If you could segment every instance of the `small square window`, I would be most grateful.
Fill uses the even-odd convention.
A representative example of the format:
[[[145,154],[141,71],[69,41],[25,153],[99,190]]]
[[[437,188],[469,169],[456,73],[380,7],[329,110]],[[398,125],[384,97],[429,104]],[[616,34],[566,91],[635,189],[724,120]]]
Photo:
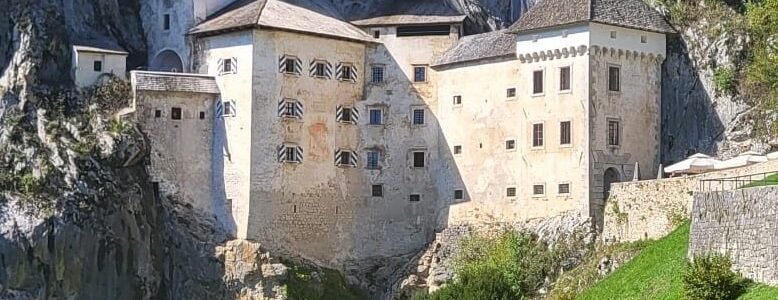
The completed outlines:
[[[620,68],[616,66],[609,66],[608,71],[609,69],[608,86],[609,91],[620,91]]]
[[[384,80],[384,72],[385,68],[382,66],[372,66],[371,70],[372,80],[373,83],[382,83]]]
[[[316,62],[314,66],[314,76],[317,77],[327,77],[327,66],[325,62]]]
[[[382,116],[382,112],[383,110],[379,108],[373,108],[369,109],[369,124],[372,125],[379,125],[383,124]]]
[[[420,202],[421,200],[421,195],[419,194],[411,194],[409,197],[409,201],[412,202]]]
[[[371,196],[374,197],[383,197],[383,185],[379,184],[375,184],[371,186]]]
[[[414,73],[414,82],[426,82],[427,78],[426,77],[426,66],[415,66],[413,67]]]
[[[455,145],[453,148],[453,153],[456,155],[458,155],[462,153],[462,146],[460,145]]]
[[[543,73],[545,73],[541,70],[538,70],[533,72],[533,94],[543,94],[544,90]]]
[[[615,31],[610,31],[610,38],[612,39],[616,39],[617,37],[617,32]]]
[[[566,183],[562,184],[559,184],[558,187],[558,194],[570,194],[570,184]]]
[[[545,193],[545,185],[539,184],[535,184],[537,185],[533,185],[533,195],[537,196],[546,194]]]
[[[199,114],[199,119],[205,119],[205,113],[204,111],[200,111]]]
[[[380,38],[381,34],[380,31],[376,30],[374,30],[373,33],[373,37],[377,39]]]
[[[506,196],[509,197],[516,197],[517,193],[516,187],[508,187],[506,190]]]
[[[516,97],[516,88],[508,88],[506,94],[507,97],[510,98]]]
[[[453,97],[453,104],[456,105],[461,105],[462,103],[462,97],[459,95]]]
[[[93,63],[93,71],[98,72],[102,72],[102,61],[98,60],[95,60]]]
[[[505,145],[506,150],[515,150],[516,148],[516,141],[511,139],[512,140],[506,140]]]
[[[425,163],[426,153],[422,151],[415,151],[417,152],[413,152],[413,164],[412,164],[414,168],[423,168],[425,167]]]
[[[170,14],[164,14],[163,21],[163,29],[166,30],[170,30],[170,26],[171,22]]]
[[[458,189],[454,191],[454,199],[456,200],[460,200],[464,199],[464,191],[462,189]]]
[[[178,107],[175,107],[171,108],[171,119],[176,120],[181,120],[182,118],[182,109]]]
[[[350,80],[354,79],[352,76],[352,66],[348,65],[344,65],[343,67],[342,65],[340,80]]]
[[[380,152],[375,150],[372,150],[367,152],[367,161],[366,168],[369,169],[379,169],[380,167]]]
[[[157,109],[158,110],[155,110],[154,114],[155,118],[160,118],[161,116],[161,110]]]
[[[643,43],[647,43],[647,37],[648,36],[642,35],[640,40],[642,44]]]
[[[425,122],[425,110],[423,109],[414,109],[413,112],[413,119],[412,121],[414,125],[423,125]]]

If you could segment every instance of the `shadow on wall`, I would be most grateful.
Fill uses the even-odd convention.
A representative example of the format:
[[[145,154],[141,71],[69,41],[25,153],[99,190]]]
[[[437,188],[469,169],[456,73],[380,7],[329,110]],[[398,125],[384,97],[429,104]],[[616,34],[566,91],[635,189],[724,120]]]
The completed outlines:
[[[662,78],[662,133],[661,160],[665,165],[685,158],[692,154],[699,152],[711,154],[716,153],[718,149],[716,143],[724,138],[725,127],[708,92],[700,79],[699,70],[690,56],[687,45],[680,36],[668,36],[667,51],[668,56],[663,65]]]
[[[182,59],[180,57],[177,53],[171,50],[164,50],[156,55],[149,68],[151,71],[174,72],[183,72],[184,70]]]
[[[221,112],[217,110],[214,117],[213,136],[212,164],[213,196],[213,209],[217,220],[230,235],[237,236],[237,225],[232,210],[233,205],[232,200],[227,198],[225,183],[225,159],[231,158],[224,119],[220,114]],[[215,100],[220,103],[220,97]],[[216,103],[217,108],[222,104]]]

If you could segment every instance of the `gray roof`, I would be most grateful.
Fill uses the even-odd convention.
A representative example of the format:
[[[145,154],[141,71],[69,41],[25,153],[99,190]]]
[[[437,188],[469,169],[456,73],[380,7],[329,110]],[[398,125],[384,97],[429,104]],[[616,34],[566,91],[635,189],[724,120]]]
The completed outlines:
[[[466,36],[461,39],[453,46],[446,51],[436,62],[435,66],[440,66],[475,61],[483,59],[490,58],[513,56],[515,59],[516,49],[516,41],[517,35],[508,33],[504,30]]]
[[[132,77],[135,90],[146,91],[173,92],[182,92],[199,93],[216,94],[220,93],[219,89],[213,76],[209,76],[196,74],[157,72],[139,71],[132,71]]]
[[[350,21],[355,25],[362,26],[381,25],[424,24],[441,24],[460,23],[464,21],[467,16],[454,9],[446,0],[396,0],[392,1],[384,1],[381,5],[362,16],[357,16]]]
[[[373,38],[358,28],[344,21],[336,10],[322,1],[306,0],[238,0],[210,17],[205,21],[191,29],[189,34],[217,34],[221,32],[264,27],[312,34],[363,42],[376,42]]]
[[[127,55],[128,53],[120,46],[113,40],[105,37],[76,37],[72,39],[73,47],[78,51],[90,52],[111,53],[116,54]]]
[[[641,0],[543,0],[534,6],[514,24],[510,27],[510,31],[516,33],[532,31],[572,24],[586,22],[592,22],[664,33],[672,33],[676,32],[667,22],[660,13]]]

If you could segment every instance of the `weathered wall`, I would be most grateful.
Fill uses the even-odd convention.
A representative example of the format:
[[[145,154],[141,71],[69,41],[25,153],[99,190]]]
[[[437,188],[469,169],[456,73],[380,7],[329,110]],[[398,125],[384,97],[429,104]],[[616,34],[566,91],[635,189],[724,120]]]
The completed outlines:
[[[659,238],[671,232],[682,218],[688,219],[692,208],[694,193],[700,190],[700,180],[740,176],[770,172],[778,172],[778,160],[763,163],[741,168],[708,173],[700,175],[644,181],[615,183],[612,187],[610,196],[604,208],[604,229],[601,237],[609,241],[620,242]],[[716,189],[714,184],[706,187]]]
[[[121,55],[92,52],[76,52],[74,55],[74,82],[77,87],[87,87],[96,83],[99,78],[105,74],[111,74],[119,78],[124,79],[126,78],[126,55]],[[94,61],[102,61],[102,71],[94,71]]]
[[[741,273],[746,277],[762,283],[778,284],[778,245],[775,240],[776,230],[778,226],[778,214],[775,209],[778,205],[778,187],[762,187],[732,190],[720,192],[701,193],[695,194],[691,224],[689,253],[690,259],[695,256],[713,253],[727,255],[731,258],[735,270]]]

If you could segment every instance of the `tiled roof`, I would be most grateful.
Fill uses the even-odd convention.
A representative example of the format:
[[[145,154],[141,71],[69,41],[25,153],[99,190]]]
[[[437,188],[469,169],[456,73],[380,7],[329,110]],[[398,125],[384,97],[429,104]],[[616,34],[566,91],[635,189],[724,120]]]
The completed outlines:
[[[109,53],[122,55],[126,55],[128,54],[125,50],[112,40],[104,37],[95,38],[81,37],[75,37],[72,41],[74,49],[78,51],[92,52]]]
[[[342,20],[336,10],[321,3],[323,1],[303,0],[239,0],[215,14],[202,23],[190,30],[190,34],[215,34],[222,31],[238,30],[247,28],[264,27],[293,31],[366,42],[374,42],[373,38],[358,28]]]
[[[592,22],[664,33],[674,33],[675,31],[667,22],[660,13],[641,0],[543,0],[534,6],[509,29],[512,33],[518,33],[584,22]]]
[[[461,39],[453,46],[445,52],[437,62],[435,66],[440,66],[466,62],[475,61],[488,58],[515,56],[516,50],[516,35],[508,33],[504,30],[500,30],[481,34],[466,36]]]
[[[394,1],[384,1],[383,5],[363,16],[359,16],[352,19],[352,23],[359,26],[381,25],[422,24],[432,24],[461,23],[467,17],[450,6],[447,1],[441,0],[396,0]]]
[[[135,90],[169,92],[185,92],[198,93],[219,94],[220,92],[213,76],[209,76],[196,74],[157,72],[137,71],[132,71],[131,76]]]

